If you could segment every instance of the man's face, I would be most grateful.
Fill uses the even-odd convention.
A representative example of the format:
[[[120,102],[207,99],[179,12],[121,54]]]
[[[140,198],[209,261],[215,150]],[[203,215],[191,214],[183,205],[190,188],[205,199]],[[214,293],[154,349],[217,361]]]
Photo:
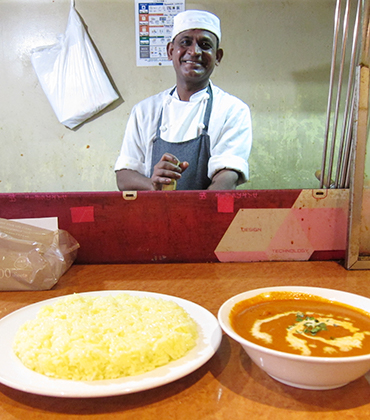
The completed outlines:
[[[214,70],[215,65],[221,61],[223,54],[222,49],[218,49],[218,41],[216,36],[212,33],[208,31],[197,29],[184,31],[178,34],[172,42],[168,44],[167,51],[169,59],[173,61],[173,65],[177,75],[177,83],[185,82],[189,86],[198,86],[205,87],[208,83],[209,78]]]

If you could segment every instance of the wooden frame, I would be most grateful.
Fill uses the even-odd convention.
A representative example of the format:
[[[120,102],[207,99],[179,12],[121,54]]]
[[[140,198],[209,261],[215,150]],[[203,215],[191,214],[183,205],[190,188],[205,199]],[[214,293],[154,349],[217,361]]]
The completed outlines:
[[[355,140],[352,153],[352,160],[351,164],[352,170],[349,205],[348,242],[345,263],[346,269],[370,269],[370,248],[368,251],[369,255],[361,255],[361,240],[364,234],[363,226],[364,220],[364,211],[370,211],[364,205],[364,197],[367,191],[364,184],[366,147],[368,137],[370,78],[369,62],[370,32],[370,1],[366,0],[364,6],[362,28],[362,43],[361,48],[360,63],[357,70],[356,85],[356,102],[355,117],[354,138]]]

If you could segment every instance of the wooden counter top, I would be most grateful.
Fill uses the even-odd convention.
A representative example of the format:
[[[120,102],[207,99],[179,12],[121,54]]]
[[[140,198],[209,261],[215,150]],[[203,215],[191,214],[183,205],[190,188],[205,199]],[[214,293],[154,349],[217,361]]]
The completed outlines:
[[[87,419],[194,420],[297,419],[301,420],[350,419],[364,419],[370,417],[370,384],[365,377],[336,390],[324,391],[311,391],[296,389],[282,384],[272,379],[252,363],[239,344],[224,335],[220,348],[211,360],[191,374],[170,384],[136,394],[92,399],[75,399],[46,397],[21,392],[0,384],[0,420]],[[259,263],[173,264],[147,265],[75,265],[63,276],[52,290],[37,292],[0,292],[0,318],[17,309],[38,301],[72,293],[99,290],[141,290],[174,295],[200,304],[215,315],[223,302],[235,294],[258,287],[289,285],[300,285],[332,288],[359,294],[370,298],[370,271],[348,271],[336,262],[265,262]]]

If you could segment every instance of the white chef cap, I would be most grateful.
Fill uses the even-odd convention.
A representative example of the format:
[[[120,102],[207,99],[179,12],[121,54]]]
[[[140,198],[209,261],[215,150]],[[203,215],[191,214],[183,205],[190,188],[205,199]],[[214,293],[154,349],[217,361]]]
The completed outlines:
[[[194,29],[199,29],[206,30],[214,34],[218,39],[220,43],[221,39],[220,19],[215,15],[209,12],[200,10],[185,10],[187,11],[181,12],[174,17],[174,21],[171,41],[180,33],[187,30]]]

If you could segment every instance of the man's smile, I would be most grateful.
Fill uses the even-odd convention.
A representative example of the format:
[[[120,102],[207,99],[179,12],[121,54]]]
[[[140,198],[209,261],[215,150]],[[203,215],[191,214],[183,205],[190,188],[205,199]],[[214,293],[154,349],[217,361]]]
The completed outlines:
[[[186,59],[182,60],[182,63],[193,64],[198,65],[202,65],[202,62],[194,60],[184,60]]]

